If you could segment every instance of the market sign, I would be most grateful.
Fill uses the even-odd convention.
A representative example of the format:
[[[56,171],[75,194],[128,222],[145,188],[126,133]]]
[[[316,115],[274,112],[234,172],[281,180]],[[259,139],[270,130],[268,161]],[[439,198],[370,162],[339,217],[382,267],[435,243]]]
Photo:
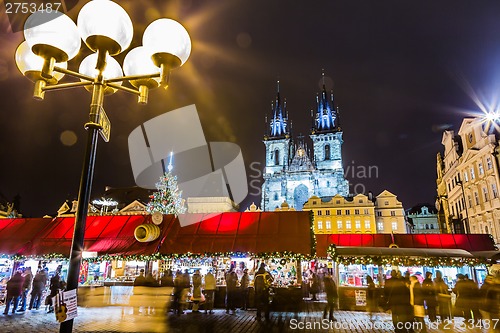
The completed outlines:
[[[57,321],[62,322],[73,319],[77,317],[77,298],[76,289],[66,291],[60,291],[57,295],[52,298],[52,301],[54,305],[54,311]]]

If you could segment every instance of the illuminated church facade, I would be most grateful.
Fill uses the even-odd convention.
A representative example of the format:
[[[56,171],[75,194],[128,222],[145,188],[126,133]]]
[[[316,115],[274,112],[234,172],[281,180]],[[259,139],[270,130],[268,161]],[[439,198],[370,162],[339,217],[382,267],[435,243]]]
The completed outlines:
[[[264,136],[265,151],[266,155],[263,177],[261,208],[265,211],[273,211],[285,202],[292,208],[300,211],[311,196],[332,197],[338,194],[342,196],[349,196],[349,185],[344,175],[341,150],[343,141],[341,128],[339,124],[339,113],[335,106],[333,93],[327,94],[325,84],[322,91],[316,98],[317,111],[311,111],[312,127],[309,136],[312,142],[312,151],[310,151],[304,137],[300,136],[293,140],[291,125],[286,108],[286,102],[282,103],[278,84],[278,89],[275,101],[272,106],[272,117],[270,121],[266,120],[266,132]]]

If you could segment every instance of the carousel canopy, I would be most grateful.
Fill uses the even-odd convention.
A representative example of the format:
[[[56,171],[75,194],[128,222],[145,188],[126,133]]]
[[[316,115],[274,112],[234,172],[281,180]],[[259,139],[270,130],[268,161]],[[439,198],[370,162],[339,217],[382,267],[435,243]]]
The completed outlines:
[[[389,246],[398,247],[407,252],[411,249],[435,249],[439,250],[448,249],[460,249],[468,252],[496,251],[495,243],[490,236],[486,234],[320,234],[316,235],[317,247],[317,257],[327,257],[327,250],[330,245],[334,245],[338,247],[353,247],[376,248],[389,248]],[[442,250],[443,256],[446,256]]]

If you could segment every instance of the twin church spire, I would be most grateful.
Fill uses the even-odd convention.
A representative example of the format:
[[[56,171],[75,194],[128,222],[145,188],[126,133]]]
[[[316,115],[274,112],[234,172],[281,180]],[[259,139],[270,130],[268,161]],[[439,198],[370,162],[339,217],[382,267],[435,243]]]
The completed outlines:
[[[316,111],[311,110],[312,123],[311,134],[320,133],[324,133],[340,131],[339,118],[339,112],[335,107],[333,90],[329,95],[326,90],[326,86],[323,72],[323,88],[321,93],[316,95]],[[280,82],[278,79],[277,84],[277,92],[275,101],[271,103],[272,118],[269,124],[266,116],[266,126],[265,139],[291,137],[292,124],[288,117],[288,113],[286,103],[286,99],[282,103],[280,92]]]

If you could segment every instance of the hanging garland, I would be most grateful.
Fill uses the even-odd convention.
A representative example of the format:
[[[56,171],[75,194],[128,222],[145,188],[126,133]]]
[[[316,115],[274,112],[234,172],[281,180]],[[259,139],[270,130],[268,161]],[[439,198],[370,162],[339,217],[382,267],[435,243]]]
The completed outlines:
[[[339,256],[336,250],[336,246],[333,244],[328,247],[327,252],[330,257],[339,264],[346,265],[360,264],[365,265],[370,264],[380,266],[390,265],[401,266],[416,266],[439,267],[453,267],[474,266],[489,265],[488,259],[484,258],[436,257],[421,257],[399,256],[372,256],[368,255],[360,257],[358,256]]]
[[[68,259],[68,257],[69,256],[58,253],[49,253],[51,254],[39,255],[28,255],[30,256],[18,255],[7,256],[5,257],[13,261],[17,261],[38,260],[53,260],[64,259]]]

